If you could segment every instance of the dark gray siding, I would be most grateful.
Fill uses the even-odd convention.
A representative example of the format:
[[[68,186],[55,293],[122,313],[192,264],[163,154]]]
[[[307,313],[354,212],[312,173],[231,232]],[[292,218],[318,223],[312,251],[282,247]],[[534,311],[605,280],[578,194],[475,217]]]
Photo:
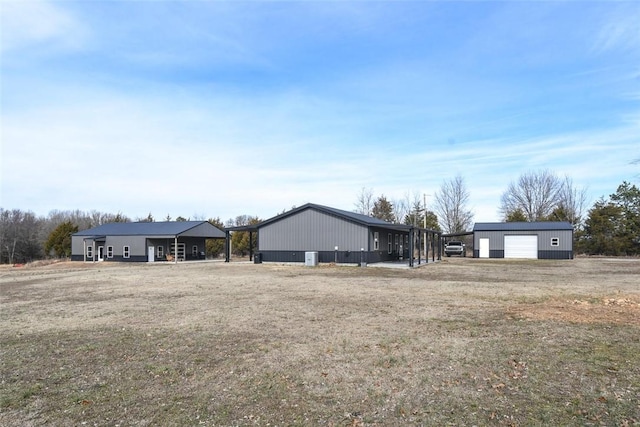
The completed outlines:
[[[190,237],[194,237],[209,238],[213,236],[220,238],[225,238],[225,233],[217,229],[210,224],[205,222],[195,227],[190,229],[182,234],[188,235]]]
[[[259,253],[263,262],[305,262],[305,251],[260,251]],[[352,251],[338,251],[337,256],[337,263],[345,263],[360,264],[363,257],[365,263],[374,262],[368,260],[374,258],[371,254]],[[336,251],[318,251],[318,261],[321,263],[331,263],[336,261]]]
[[[328,251],[333,253],[336,245],[342,251],[360,252],[361,248],[368,249],[369,235],[367,226],[357,224],[311,209],[307,209],[296,214],[261,227],[259,231],[259,251],[283,251],[290,252],[294,251],[303,252],[301,256],[304,262],[304,251]]]

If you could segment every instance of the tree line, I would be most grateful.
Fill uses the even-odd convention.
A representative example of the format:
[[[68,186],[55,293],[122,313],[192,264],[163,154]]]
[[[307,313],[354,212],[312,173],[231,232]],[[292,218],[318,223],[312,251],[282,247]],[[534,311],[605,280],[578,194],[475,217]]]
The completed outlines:
[[[575,252],[593,255],[640,255],[640,191],[637,186],[625,181],[608,197],[601,197],[587,210],[586,189],[576,187],[570,177],[560,177],[550,170],[528,171],[509,184],[501,197],[499,211],[504,221],[569,221],[575,228]],[[52,257],[63,258],[70,256],[71,249],[70,236],[76,232],[112,222],[132,222],[130,218],[119,212],[115,214],[95,211],[51,211],[45,218],[28,211],[0,208],[0,264],[23,263]],[[463,177],[459,175],[443,182],[439,189],[429,197],[431,209],[427,207],[425,196],[417,192],[408,192],[400,199],[389,199],[383,194],[376,197],[372,189],[362,188],[357,195],[354,211],[390,222],[418,226],[448,234],[469,232],[473,224],[473,213],[469,206],[470,194]],[[234,232],[231,241],[233,254],[243,256],[249,253],[251,243],[256,251],[257,239],[250,240],[248,232]],[[258,216],[241,215],[223,222],[220,218],[208,218],[208,222],[219,228],[252,225],[262,221]],[[224,240],[207,240],[207,256],[218,257],[224,252]],[[134,221],[156,221],[150,212],[147,216]],[[174,221],[187,221],[186,217],[178,216]],[[168,214],[163,220],[171,221]]]

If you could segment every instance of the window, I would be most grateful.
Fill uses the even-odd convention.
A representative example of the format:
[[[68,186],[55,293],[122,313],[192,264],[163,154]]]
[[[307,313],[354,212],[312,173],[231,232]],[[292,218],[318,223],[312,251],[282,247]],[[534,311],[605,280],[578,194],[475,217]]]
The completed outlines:
[[[193,257],[197,257],[198,255],[198,247],[197,245],[193,245],[192,248],[192,255]]]
[[[396,253],[399,253],[399,237],[397,233],[395,236],[395,249]]]
[[[379,232],[374,232],[374,250],[379,250]]]
[[[157,257],[160,258],[164,258],[164,250],[163,246],[158,246],[157,249]]]
[[[392,235],[390,232],[388,235],[388,253],[391,254],[392,252]]]
[[[93,256],[93,247],[91,246],[87,246],[86,250],[86,254],[88,258],[92,258]]]
[[[551,238],[551,246],[559,246],[559,239],[558,237],[555,237]]]
[[[113,246],[107,246],[107,250],[106,257],[109,258],[113,258]]]
[[[128,246],[124,246],[123,249],[123,258],[130,258],[130,247]]]

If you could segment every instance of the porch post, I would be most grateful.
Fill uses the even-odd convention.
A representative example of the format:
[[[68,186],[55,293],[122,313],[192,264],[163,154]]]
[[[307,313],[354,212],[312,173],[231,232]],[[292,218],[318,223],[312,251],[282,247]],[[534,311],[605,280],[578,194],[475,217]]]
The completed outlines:
[[[177,265],[178,259],[178,239],[177,234],[174,238],[174,263],[176,263]]]
[[[253,257],[253,235],[252,231],[249,231],[249,261],[252,261]]]
[[[230,262],[230,249],[229,251],[230,245],[230,232],[227,230],[225,230],[225,261],[226,263]]]

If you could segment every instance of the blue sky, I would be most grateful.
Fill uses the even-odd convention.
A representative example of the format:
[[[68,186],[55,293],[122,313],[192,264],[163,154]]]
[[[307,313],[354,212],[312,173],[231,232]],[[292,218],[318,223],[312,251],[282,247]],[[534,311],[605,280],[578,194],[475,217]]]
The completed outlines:
[[[640,166],[631,163],[640,153],[640,2],[551,2],[362,1],[348,2],[101,1],[1,1],[1,206],[46,214],[52,210],[95,210],[141,217],[231,218],[245,213],[266,218],[309,201],[351,211],[363,186],[394,200],[412,192],[432,197],[444,180],[464,176],[476,221],[499,221],[500,196],[523,172],[549,169],[588,190],[589,203],[612,193],[623,180],[637,182]]]

